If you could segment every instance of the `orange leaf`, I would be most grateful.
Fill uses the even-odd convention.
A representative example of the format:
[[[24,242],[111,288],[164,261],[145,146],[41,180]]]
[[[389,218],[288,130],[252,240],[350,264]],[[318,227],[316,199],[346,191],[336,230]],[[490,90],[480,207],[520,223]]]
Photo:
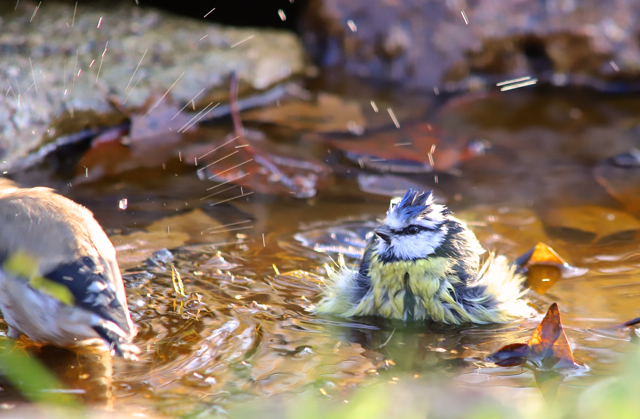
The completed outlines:
[[[553,303],[550,307],[545,317],[534,333],[528,344],[530,349],[530,353],[528,359],[538,366],[546,369],[570,367],[575,366],[575,364],[568,340],[564,332],[561,322],[560,315],[557,303]]]
[[[549,289],[562,277],[563,269],[570,267],[552,248],[541,242],[516,260],[516,264],[527,269],[527,281],[529,286],[535,291],[540,294],[544,294]]]
[[[537,367],[545,370],[574,367],[576,366],[568,340],[565,334],[561,323],[559,310],[557,304],[553,303],[550,307],[546,315],[527,344],[521,343],[506,345],[487,359],[499,365],[506,366],[521,365],[528,361]]]

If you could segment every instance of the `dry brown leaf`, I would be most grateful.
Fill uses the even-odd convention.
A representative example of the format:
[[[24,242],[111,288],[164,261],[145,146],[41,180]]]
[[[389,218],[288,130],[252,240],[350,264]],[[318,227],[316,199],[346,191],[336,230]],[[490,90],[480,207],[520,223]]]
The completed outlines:
[[[356,102],[344,100],[338,96],[326,93],[319,93],[315,101],[294,100],[282,103],[278,106],[265,107],[242,113],[243,120],[275,124],[289,127],[293,129],[325,133],[336,132],[349,132],[359,134],[365,131],[366,122],[360,104]]]
[[[573,276],[578,275],[581,270],[572,267],[550,247],[544,243],[540,242],[535,246],[517,259],[515,263],[522,268],[526,268],[528,285],[539,294],[545,294],[562,276],[565,271]]]
[[[526,345],[521,343],[506,345],[487,359],[501,366],[508,366],[521,365],[528,361],[538,368],[546,370],[577,367],[567,338],[562,327],[560,315],[557,304],[553,303],[550,307],[546,315],[534,332],[532,337]]]
[[[530,353],[527,358],[539,367],[546,369],[572,367],[576,366],[568,340],[564,332],[557,303],[553,303],[550,307],[545,317],[534,333],[528,344],[530,349]]]

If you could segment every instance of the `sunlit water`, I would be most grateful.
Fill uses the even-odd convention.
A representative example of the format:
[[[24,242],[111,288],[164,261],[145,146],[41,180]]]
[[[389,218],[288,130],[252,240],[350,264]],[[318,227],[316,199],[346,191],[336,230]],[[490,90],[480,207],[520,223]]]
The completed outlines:
[[[313,391],[322,395],[346,398],[359,388],[389,382],[404,382],[411,386],[446,377],[466,387],[524,387],[536,392],[536,372],[522,367],[499,368],[484,359],[505,344],[526,341],[550,304],[557,301],[575,357],[585,367],[561,373],[560,392],[579,390],[617,372],[623,355],[634,348],[629,332],[609,327],[640,315],[640,260],[636,226],[612,225],[602,236],[597,229],[603,225],[580,218],[586,205],[599,205],[607,220],[634,216],[600,186],[592,173],[597,163],[637,142],[636,99],[569,92],[514,92],[453,99],[438,111],[430,112],[429,121],[468,139],[481,138],[493,145],[486,154],[461,164],[457,175],[416,175],[407,179],[433,189],[469,224],[486,247],[515,258],[541,240],[549,244],[574,267],[584,268],[581,275],[561,279],[542,294],[531,289],[525,297],[540,316],[505,325],[455,328],[433,324],[399,327],[368,319],[349,320],[311,314],[309,309],[318,299],[327,264],[332,264],[340,250],[353,264],[375,221],[386,212],[389,197],[360,193],[355,176],[339,175],[333,188],[307,201],[254,195],[206,210],[223,225],[252,219],[251,229],[207,236],[188,231],[187,244],[159,253],[155,260],[124,266],[130,309],[140,332],[136,340],[142,351],[140,362],[125,362],[115,358],[112,388],[113,405],[132,411],[175,415],[198,411],[223,412],[262,397]],[[137,171],[67,191],[74,198],[90,207],[112,236],[143,230],[151,221],[215,201],[200,200],[209,185],[199,180],[193,169],[172,160],[164,170]],[[184,280],[186,298],[176,296],[172,282],[171,262]],[[106,388],[89,388],[79,379],[75,385],[91,394]],[[569,215],[558,217],[553,210],[576,206]],[[128,209],[119,210],[118,201],[128,198]],[[166,244],[150,242],[151,250],[161,250]],[[313,150],[322,159],[326,150]],[[286,147],[297,148],[297,142],[287,142]],[[231,192],[220,199],[236,196]]]

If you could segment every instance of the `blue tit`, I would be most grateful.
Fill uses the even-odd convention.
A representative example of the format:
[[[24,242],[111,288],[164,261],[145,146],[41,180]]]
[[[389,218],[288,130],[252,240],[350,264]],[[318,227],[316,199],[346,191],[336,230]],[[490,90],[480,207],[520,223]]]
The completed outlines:
[[[64,347],[73,346],[97,339],[104,341],[113,352],[133,360],[139,349],[130,342],[137,333],[129,313],[122,277],[116,259],[115,249],[89,210],[47,188],[21,188],[7,179],[0,179],[0,309],[9,328],[8,336],[18,338],[22,332],[33,341]]]
[[[520,299],[524,292],[522,286],[525,278],[516,272],[516,267],[509,264],[504,257],[489,254],[482,263],[481,255],[485,253],[474,234],[444,206],[434,203],[433,194],[411,188],[401,200],[393,200],[382,225],[376,228],[357,269],[351,269],[343,264],[339,270],[330,270],[323,297],[314,311],[347,317],[358,316],[378,316],[405,321],[418,321],[429,320],[453,325],[473,323],[479,324],[507,322],[530,313],[527,303]]]

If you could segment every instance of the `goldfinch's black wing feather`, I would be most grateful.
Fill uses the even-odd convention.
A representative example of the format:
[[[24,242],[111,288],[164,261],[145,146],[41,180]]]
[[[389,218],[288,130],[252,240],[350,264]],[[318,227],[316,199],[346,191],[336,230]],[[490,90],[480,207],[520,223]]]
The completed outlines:
[[[112,321],[122,329],[127,330],[126,310],[117,297],[115,286],[102,273],[92,258],[84,257],[73,262],[60,265],[52,271],[44,275],[44,277],[65,286],[70,290],[74,297],[76,305],[96,314],[106,320]]]

